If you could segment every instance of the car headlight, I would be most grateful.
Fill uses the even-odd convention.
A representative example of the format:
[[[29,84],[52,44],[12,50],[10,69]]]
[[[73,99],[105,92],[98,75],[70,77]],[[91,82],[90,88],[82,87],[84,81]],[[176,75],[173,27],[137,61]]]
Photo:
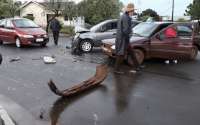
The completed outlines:
[[[76,33],[75,37],[74,35],[74,40],[77,39],[80,35],[80,33]]]
[[[115,45],[113,45],[112,44],[111,49],[115,50]]]
[[[34,38],[34,36],[30,35],[22,35],[22,37],[27,38]]]

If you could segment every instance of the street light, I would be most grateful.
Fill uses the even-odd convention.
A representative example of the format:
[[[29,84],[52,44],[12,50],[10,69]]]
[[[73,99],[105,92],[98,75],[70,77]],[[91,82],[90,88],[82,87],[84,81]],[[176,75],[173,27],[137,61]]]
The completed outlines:
[[[174,0],[172,0],[172,23],[174,20]]]

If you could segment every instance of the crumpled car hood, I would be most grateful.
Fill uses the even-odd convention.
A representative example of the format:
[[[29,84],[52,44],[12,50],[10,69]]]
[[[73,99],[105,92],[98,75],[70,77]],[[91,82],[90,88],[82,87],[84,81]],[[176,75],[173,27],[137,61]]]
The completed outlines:
[[[75,33],[79,33],[90,32],[90,30],[83,27],[78,26],[76,27],[75,28]]]

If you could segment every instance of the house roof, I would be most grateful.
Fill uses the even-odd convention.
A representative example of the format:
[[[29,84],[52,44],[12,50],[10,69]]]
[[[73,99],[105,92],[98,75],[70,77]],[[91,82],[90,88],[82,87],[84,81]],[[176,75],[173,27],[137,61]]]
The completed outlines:
[[[39,3],[34,1],[29,1],[31,2],[26,2],[19,8],[22,9],[32,3],[33,3],[41,7],[46,9],[46,7]]]

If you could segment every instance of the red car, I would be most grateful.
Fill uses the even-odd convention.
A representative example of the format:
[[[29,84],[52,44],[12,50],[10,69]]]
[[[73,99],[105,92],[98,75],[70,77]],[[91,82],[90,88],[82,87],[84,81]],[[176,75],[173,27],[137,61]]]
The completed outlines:
[[[190,23],[179,23],[161,22],[157,22],[149,23],[146,22],[138,24],[136,27],[133,28],[133,33],[130,39],[130,49],[134,48],[135,52],[136,52],[136,56],[139,62],[140,63],[141,63],[146,59],[155,58],[159,58],[172,60],[175,59],[179,60],[184,59],[189,59],[193,60],[197,57],[198,51],[199,49],[200,51],[200,39],[197,38],[199,37],[195,37],[197,33],[194,29],[194,24]],[[115,39],[106,39],[108,40],[103,40],[103,44],[102,48],[104,52],[108,55],[112,57],[115,57]],[[129,57],[131,56],[127,55],[127,58],[128,62],[131,61]]]
[[[16,47],[21,47],[24,45],[39,45],[45,47],[49,40],[49,38],[46,32],[39,26],[32,21],[28,19],[22,18],[10,18],[6,19],[0,20],[0,44],[3,44],[4,42],[11,43],[15,43],[16,45]]]

